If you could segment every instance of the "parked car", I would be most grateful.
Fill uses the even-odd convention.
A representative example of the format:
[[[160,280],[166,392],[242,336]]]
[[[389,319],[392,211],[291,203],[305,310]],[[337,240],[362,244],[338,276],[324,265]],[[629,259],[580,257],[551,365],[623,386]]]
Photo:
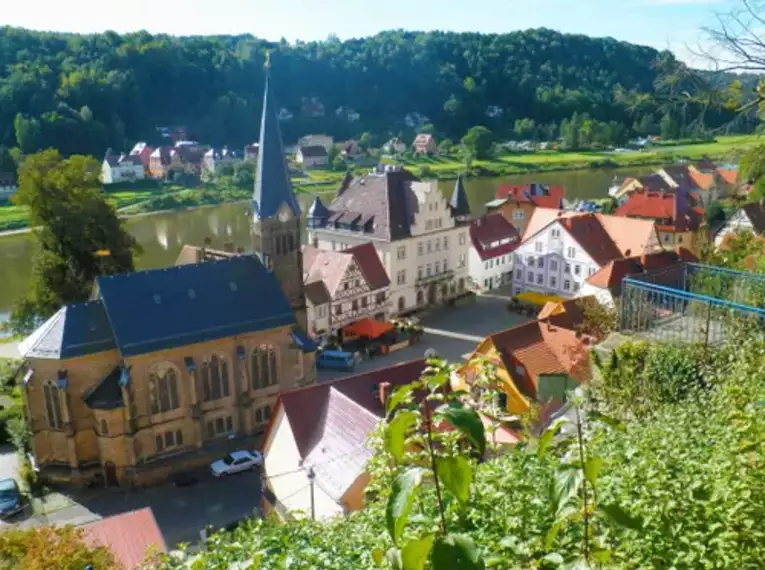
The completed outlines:
[[[25,509],[27,504],[15,480],[11,478],[0,479],[0,518],[7,518],[19,513]]]
[[[233,451],[224,457],[212,463],[210,466],[213,476],[218,477],[223,477],[227,475],[258,468],[263,462],[263,457],[261,453],[257,451]]]

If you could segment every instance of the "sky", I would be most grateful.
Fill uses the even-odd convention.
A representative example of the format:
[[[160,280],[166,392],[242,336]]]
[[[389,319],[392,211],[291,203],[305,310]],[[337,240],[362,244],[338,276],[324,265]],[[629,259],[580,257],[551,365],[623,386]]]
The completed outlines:
[[[499,33],[530,28],[545,27],[565,32],[604,36],[674,51],[682,59],[694,63],[692,54],[686,47],[697,45],[702,38],[700,30],[715,23],[715,13],[726,13],[737,4],[737,0],[386,0],[374,2],[370,0],[109,0],[27,0],[13,1],[9,0],[0,12],[0,24],[36,29],[86,33],[112,30],[120,33],[144,29],[150,32],[178,35],[238,34],[247,33],[270,40],[324,40],[332,33],[343,39],[372,35],[386,29],[465,31]]]

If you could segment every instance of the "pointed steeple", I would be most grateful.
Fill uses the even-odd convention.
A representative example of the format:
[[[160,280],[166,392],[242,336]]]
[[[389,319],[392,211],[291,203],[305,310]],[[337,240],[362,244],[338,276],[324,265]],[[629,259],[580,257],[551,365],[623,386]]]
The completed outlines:
[[[283,144],[276,110],[270,90],[270,66],[267,58],[266,67],[266,80],[263,104],[263,110],[260,134],[258,165],[252,202],[253,214],[256,219],[265,219],[275,217],[284,203],[289,208],[294,216],[300,216],[300,208],[292,188],[284,152]]]
[[[326,223],[331,213],[323,204],[318,195],[316,194],[307,214],[307,225],[311,228],[323,227]]]
[[[470,209],[461,174],[457,179],[449,204],[453,215],[458,222],[466,222],[470,215]]]

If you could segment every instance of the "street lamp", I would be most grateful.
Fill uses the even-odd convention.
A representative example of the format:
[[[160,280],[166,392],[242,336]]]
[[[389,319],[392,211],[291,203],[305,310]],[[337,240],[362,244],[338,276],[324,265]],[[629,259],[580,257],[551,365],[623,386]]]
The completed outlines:
[[[307,475],[309,481],[310,489],[310,500],[311,514],[312,520],[315,520],[315,510],[314,489],[315,473],[312,467],[309,467]]]

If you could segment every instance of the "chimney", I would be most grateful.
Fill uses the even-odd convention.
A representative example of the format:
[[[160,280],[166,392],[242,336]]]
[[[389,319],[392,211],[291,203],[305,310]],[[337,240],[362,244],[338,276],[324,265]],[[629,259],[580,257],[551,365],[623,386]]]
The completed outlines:
[[[227,252],[228,253],[234,253],[235,249],[234,248],[234,244],[232,241],[228,241],[223,243],[223,251]]]
[[[391,390],[391,384],[388,382],[381,382],[379,385],[379,392],[378,397],[381,404],[384,409],[387,405]]]

